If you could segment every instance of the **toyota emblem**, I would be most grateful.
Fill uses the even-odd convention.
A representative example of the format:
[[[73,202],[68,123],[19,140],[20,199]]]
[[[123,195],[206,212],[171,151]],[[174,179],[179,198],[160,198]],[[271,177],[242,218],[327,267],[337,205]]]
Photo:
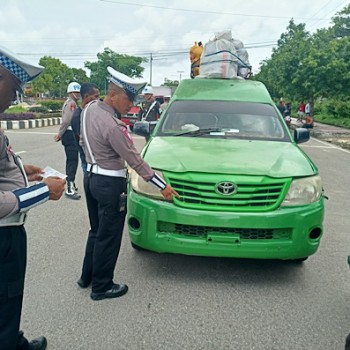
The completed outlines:
[[[215,189],[216,193],[227,196],[235,194],[237,190],[237,186],[234,183],[230,182],[221,182],[217,184],[216,183]]]

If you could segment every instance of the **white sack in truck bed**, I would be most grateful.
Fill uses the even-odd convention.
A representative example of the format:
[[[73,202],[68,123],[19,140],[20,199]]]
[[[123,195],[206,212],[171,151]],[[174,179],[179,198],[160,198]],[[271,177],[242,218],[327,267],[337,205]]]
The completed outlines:
[[[215,33],[215,37],[204,45],[204,49],[201,57],[200,74],[196,78],[236,78],[239,76],[246,78],[250,71],[250,69],[247,50],[245,50],[242,42],[238,40],[234,40],[232,37],[231,31],[225,31],[223,32]]]

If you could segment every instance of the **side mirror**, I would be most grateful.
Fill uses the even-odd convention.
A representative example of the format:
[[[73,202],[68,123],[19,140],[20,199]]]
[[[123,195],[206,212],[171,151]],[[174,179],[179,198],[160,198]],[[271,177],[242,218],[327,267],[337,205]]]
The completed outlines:
[[[310,137],[310,132],[308,129],[304,128],[298,128],[294,129],[294,139],[297,144],[303,143],[309,141]]]
[[[150,135],[150,126],[149,122],[145,121],[136,121],[133,128],[133,132],[138,135],[146,137]]]

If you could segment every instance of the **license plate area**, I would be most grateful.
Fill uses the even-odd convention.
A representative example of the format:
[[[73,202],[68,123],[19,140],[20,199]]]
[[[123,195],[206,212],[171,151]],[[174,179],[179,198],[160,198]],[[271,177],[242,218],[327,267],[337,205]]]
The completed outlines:
[[[240,235],[238,234],[222,234],[213,232],[209,232],[207,235],[207,242],[210,243],[219,243],[236,244],[240,244],[241,242]]]

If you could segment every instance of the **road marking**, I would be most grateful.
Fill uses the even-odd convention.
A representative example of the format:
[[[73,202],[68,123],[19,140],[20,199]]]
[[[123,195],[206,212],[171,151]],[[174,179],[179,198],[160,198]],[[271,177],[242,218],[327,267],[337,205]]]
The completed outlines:
[[[57,133],[41,132],[26,132],[28,131],[24,132],[16,131],[6,130],[5,133],[20,134],[34,134],[39,135],[37,134],[41,135],[39,134],[46,135],[56,135]]]
[[[324,146],[315,146],[303,144],[303,147],[316,148],[327,148],[334,149],[342,151],[346,153],[350,153],[350,150],[344,149],[338,146],[332,144],[325,141],[320,140],[312,137],[311,139],[318,142],[322,144]]]
[[[5,130],[6,133],[13,134],[25,134],[42,135],[55,135],[58,133],[42,132],[33,132],[27,131],[23,132],[19,131]],[[143,136],[135,135],[136,134],[131,134],[132,138],[139,139],[145,138]]]

